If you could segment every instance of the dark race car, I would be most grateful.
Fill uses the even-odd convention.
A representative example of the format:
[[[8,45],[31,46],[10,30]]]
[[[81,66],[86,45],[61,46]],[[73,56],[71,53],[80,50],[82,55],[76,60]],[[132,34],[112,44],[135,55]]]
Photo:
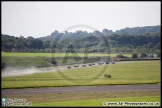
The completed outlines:
[[[82,67],[86,67],[87,65],[86,64],[82,64]]]
[[[66,67],[69,68],[71,68],[71,66]]]
[[[95,63],[92,63],[92,65],[95,65]]]
[[[106,64],[111,64],[108,62],[106,62]]]
[[[89,64],[89,66],[92,66],[92,64]]]
[[[115,64],[115,61],[111,61],[111,64]]]

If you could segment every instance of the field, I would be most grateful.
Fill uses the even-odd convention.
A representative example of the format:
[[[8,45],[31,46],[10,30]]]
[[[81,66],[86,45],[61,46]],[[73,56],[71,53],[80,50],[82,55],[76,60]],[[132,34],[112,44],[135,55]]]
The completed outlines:
[[[132,106],[135,107],[140,106],[139,104],[135,105],[137,104],[131,105],[132,104],[127,104],[127,102],[132,103],[132,102],[137,103],[141,103],[139,102],[144,103],[142,102],[150,103],[154,103],[154,105],[147,105],[150,106],[160,106],[161,102],[160,104],[160,95],[156,96],[149,96],[137,97],[133,97],[117,98],[111,98],[99,99],[83,100],[75,101],[71,101],[55,102],[46,102],[39,104],[41,103],[36,103],[32,105],[35,106],[70,106],[68,107],[72,106],[76,106],[80,107],[80,106],[84,107],[82,106],[87,106],[91,107],[92,106],[96,107],[99,106],[99,107],[104,106],[108,106],[110,107],[115,106],[122,107],[126,106],[129,107],[127,106],[132,107]],[[106,105],[102,104],[105,102],[106,102]],[[118,104],[121,102],[123,102],[123,104]],[[119,105],[116,105],[117,104]]]
[[[44,57],[63,57],[67,56],[78,57],[78,56],[80,57],[84,57],[87,56],[83,53],[79,53],[75,54],[69,53],[70,54],[66,53],[15,53],[11,52],[13,53],[9,52],[3,52],[2,51],[1,56],[11,56],[26,57],[33,57],[37,56]],[[114,57],[118,54],[107,54],[95,53],[97,54],[93,53],[88,53],[88,57],[95,56],[95,57],[100,56],[100,57],[103,56],[109,56]],[[131,57],[131,54],[123,54],[124,56]]]
[[[160,70],[161,66],[160,63],[160,59],[155,61],[134,61],[120,62],[115,64],[111,64],[105,65],[80,68],[61,70],[58,72],[50,72],[36,73],[27,75],[10,77],[1,77],[1,85],[2,83],[1,89],[6,89],[19,88],[17,89],[26,88],[30,88],[49,87],[53,87],[60,86],[58,87],[67,86],[77,86],[92,85],[90,86],[97,85],[112,85],[135,84],[160,84],[161,82],[160,74],[161,74]],[[3,98],[25,98],[28,102],[32,102],[32,106],[56,106],[54,107],[65,106],[95,106],[93,107],[99,106],[99,107],[103,106],[103,102],[140,102],[150,102],[154,104],[150,106],[161,106],[160,97],[161,99],[161,90],[133,90],[129,91],[95,92],[80,92],[68,93],[64,93],[58,92],[60,93],[46,94],[26,94],[12,95],[8,96],[2,95]],[[113,78],[105,78],[104,75],[105,73],[110,74]],[[107,103],[106,107],[107,106],[113,107]]]
[[[79,63],[86,63],[106,60],[109,59],[115,59],[114,56],[115,58],[117,54],[108,54],[94,53],[90,53],[87,55],[83,53],[79,53],[75,54],[69,53],[70,54],[66,53],[21,53],[5,52],[1,52],[2,58],[1,62],[6,63],[6,66],[9,67],[28,67],[32,66],[43,67],[51,66],[52,61],[53,62],[57,62],[58,65],[72,64]],[[124,56],[131,57],[131,54],[123,54]],[[65,63],[65,59],[66,57],[67,61]]]
[[[7,77],[2,77],[1,82],[2,85],[1,88],[31,88],[48,87],[69,86],[90,85],[108,85],[137,84],[154,84],[161,83],[160,74],[160,62],[161,61],[158,60],[154,61],[141,61],[127,62],[112,64],[97,66],[88,67],[82,68],[78,68],[65,70],[61,70],[58,72],[52,72],[36,73],[28,75],[23,76]],[[106,78],[105,79],[104,74],[109,74],[113,77],[111,78]]]

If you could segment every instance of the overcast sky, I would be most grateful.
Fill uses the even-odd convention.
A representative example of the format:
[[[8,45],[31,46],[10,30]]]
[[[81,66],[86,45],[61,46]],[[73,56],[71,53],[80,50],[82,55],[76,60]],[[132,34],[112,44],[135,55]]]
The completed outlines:
[[[96,28],[97,30],[101,31],[106,28],[106,29],[116,31],[128,27],[135,27],[152,26],[161,25],[161,11],[160,2],[114,2],[110,1],[106,2],[60,2],[23,2],[4,2],[3,0],[1,8],[1,23],[2,21],[1,28],[2,34],[6,34],[11,35],[18,37],[22,35],[25,37],[32,36],[36,38],[49,35],[56,30],[60,32],[74,25],[78,25],[77,28],[72,27],[68,32],[75,32],[76,30],[80,30],[84,31],[93,32],[92,28]],[[87,25],[89,27],[79,26],[79,24]]]

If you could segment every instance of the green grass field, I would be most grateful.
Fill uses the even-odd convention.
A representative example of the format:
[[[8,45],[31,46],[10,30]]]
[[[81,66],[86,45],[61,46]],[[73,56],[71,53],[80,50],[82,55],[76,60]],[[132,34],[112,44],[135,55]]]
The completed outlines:
[[[37,103],[32,105],[35,106],[59,106],[57,107],[62,106],[66,106],[70,107],[71,106],[76,106],[78,107],[83,106],[81,107],[86,106],[91,107],[91,106],[95,107],[99,106],[99,107],[103,106],[113,107],[117,106],[115,107],[137,107],[146,106],[144,107],[149,106],[147,107],[152,106],[153,107],[161,106],[160,100],[160,96],[144,96],[142,97],[134,97],[118,98],[114,98],[98,99],[87,100],[73,101],[69,101],[57,102],[53,102]],[[139,102],[137,103],[141,103],[145,102],[149,104],[147,105],[141,105],[136,103]],[[137,104],[129,104],[127,103],[132,103],[132,102]],[[104,106],[103,104],[105,101],[106,103]],[[120,102],[123,102],[121,105]],[[153,104],[153,105],[151,104],[152,102]]]
[[[122,63],[110,64],[108,65],[96,66],[74,69],[65,70],[60,72],[39,73],[37,73],[28,75],[11,77],[2,77],[1,80],[1,84],[2,84],[1,88],[26,88],[33,87],[31,88],[46,87],[67,86],[91,85],[111,85],[116,84],[114,85],[125,84],[146,84],[161,83],[160,73],[161,75],[160,69],[161,65],[160,64],[160,60],[155,60],[157,61],[141,61]],[[105,73],[109,74],[113,77],[111,78],[105,78],[104,75]],[[105,69],[104,71],[102,70]]]
[[[32,88],[47,87],[64,86],[68,86],[91,85],[110,85],[117,84],[115,85],[124,84],[146,84],[161,83],[161,79],[160,74],[161,74],[160,67],[161,69],[160,60],[154,61],[139,61],[120,63],[106,65],[107,67],[106,66],[105,71],[102,72],[105,66],[105,65],[97,66],[88,67],[82,68],[70,69],[59,72],[39,73],[32,74],[28,75],[11,77],[1,77],[1,83],[2,84],[1,89],[8,88]],[[102,102],[153,102],[153,105],[147,105],[152,107],[161,106],[161,94],[160,90],[131,90],[133,91],[99,92],[89,92],[65,93],[43,94],[23,94],[6,96],[2,95],[5,98],[23,98],[27,99],[27,102],[32,102],[32,106],[44,106],[65,107],[75,106],[79,107],[89,106],[100,107],[104,106]],[[113,78],[104,78],[104,73],[110,74]],[[119,107],[121,106],[117,106],[105,105],[111,107]],[[128,105],[127,106],[121,105],[122,107],[132,107]]]
[[[103,61],[110,60],[110,59],[117,60],[117,58],[113,58],[118,54],[97,54],[91,53],[87,55],[84,55],[84,53],[75,54],[69,53],[70,54],[60,53],[16,53],[2,52],[2,58],[1,62],[5,63],[6,67],[28,67],[32,66],[43,67],[51,66],[53,61],[56,62],[57,62],[58,65],[75,64],[76,63],[86,63],[99,61]],[[125,56],[132,56],[129,54],[125,54]],[[64,60],[67,59],[67,61]],[[113,57],[110,57],[111,56]]]
[[[43,57],[41,56],[50,57],[60,57],[71,56],[75,57],[76,56],[82,57],[87,56],[83,53],[79,53],[75,54],[69,53],[70,54],[64,53],[20,53],[6,52],[1,52],[1,56],[15,56],[22,57],[20,56],[25,57],[32,57],[39,56]],[[118,54],[101,54],[95,53],[97,54],[93,53],[89,53],[88,56],[88,57],[95,56],[101,56],[99,57],[104,56],[109,56],[114,57]],[[131,57],[131,54],[123,54],[124,56]]]

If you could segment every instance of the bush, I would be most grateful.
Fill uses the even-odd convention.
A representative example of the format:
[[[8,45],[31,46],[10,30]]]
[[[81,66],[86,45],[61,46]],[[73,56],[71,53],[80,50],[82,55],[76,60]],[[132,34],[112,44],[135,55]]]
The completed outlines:
[[[111,75],[107,74],[105,74],[104,77],[107,78],[111,78]]]
[[[161,57],[161,52],[159,53],[157,53],[157,57]]]
[[[117,57],[120,58],[127,58],[121,54],[118,54]]]
[[[147,54],[145,53],[141,53],[137,56],[140,57],[147,57]]]
[[[138,58],[138,54],[137,53],[133,53],[132,56],[132,58]]]
[[[152,54],[148,54],[148,57],[153,58],[154,58],[154,55]]]

